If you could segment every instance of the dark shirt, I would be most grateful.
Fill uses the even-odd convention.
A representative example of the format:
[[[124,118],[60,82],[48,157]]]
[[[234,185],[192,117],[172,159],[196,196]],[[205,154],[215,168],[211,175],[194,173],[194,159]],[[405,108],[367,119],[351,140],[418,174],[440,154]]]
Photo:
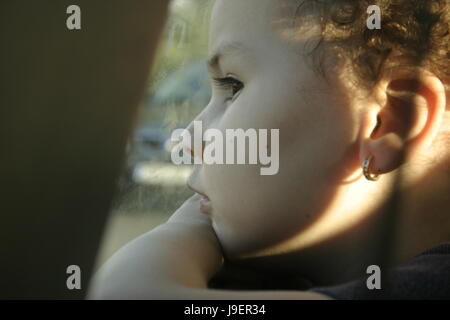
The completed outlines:
[[[381,269],[381,277],[386,277],[387,282],[381,281],[388,286],[379,290],[375,289],[369,290],[367,286],[367,279],[370,275],[364,278],[339,285],[327,287],[318,287],[310,289],[309,291],[320,293],[336,299],[348,300],[353,299],[359,300],[366,299],[405,299],[409,300],[424,299],[450,299],[450,242],[448,243],[443,243],[424,252],[414,257],[403,264],[388,270],[385,275]]]

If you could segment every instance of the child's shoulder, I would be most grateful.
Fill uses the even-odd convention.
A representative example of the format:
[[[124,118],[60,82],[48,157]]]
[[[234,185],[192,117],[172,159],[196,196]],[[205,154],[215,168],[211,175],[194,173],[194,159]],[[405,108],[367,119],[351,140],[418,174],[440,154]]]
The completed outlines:
[[[324,294],[337,299],[412,299],[450,299],[450,242],[442,243],[419,254],[399,266],[389,269],[385,275],[381,269],[381,277],[386,277],[381,281],[382,285],[380,289],[369,289],[367,283],[368,279],[361,279],[335,286],[315,288],[309,290],[311,291]]]

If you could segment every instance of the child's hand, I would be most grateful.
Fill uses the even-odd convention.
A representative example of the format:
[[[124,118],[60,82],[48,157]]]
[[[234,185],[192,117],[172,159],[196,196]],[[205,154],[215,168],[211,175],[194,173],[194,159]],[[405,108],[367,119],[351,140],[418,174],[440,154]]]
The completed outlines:
[[[167,222],[168,223],[184,223],[193,224],[197,223],[201,225],[207,225],[211,226],[211,220],[209,216],[204,214],[200,211],[200,205],[199,201],[203,198],[198,194],[195,194],[184,202],[181,207],[174,212]]]
[[[166,229],[177,230],[187,237],[183,240],[190,246],[186,249],[183,241],[176,250],[182,255],[189,253],[189,249],[195,244],[195,252],[201,252],[196,255],[197,262],[208,267],[204,269],[205,273],[204,276],[209,280],[214,274],[218,272],[223,263],[223,254],[221,246],[212,225],[212,221],[210,217],[200,211],[200,201],[202,196],[195,194],[184,202],[180,208],[176,210],[164,225]]]
[[[208,280],[219,270],[223,262],[222,250],[211,224],[211,219],[200,212],[200,196],[196,195],[187,200],[170,218],[167,222],[132,241],[122,248],[102,266],[92,283],[90,298],[113,299],[132,298],[136,299],[147,298],[175,298],[183,295],[186,290],[195,289],[206,289]]]

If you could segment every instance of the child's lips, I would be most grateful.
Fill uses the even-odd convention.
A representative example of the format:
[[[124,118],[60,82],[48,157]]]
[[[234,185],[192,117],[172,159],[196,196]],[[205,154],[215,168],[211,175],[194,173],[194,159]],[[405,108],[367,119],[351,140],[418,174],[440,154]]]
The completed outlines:
[[[206,196],[203,196],[201,200],[200,201],[200,211],[205,214],[211,214],[212,210],[211,200]]]

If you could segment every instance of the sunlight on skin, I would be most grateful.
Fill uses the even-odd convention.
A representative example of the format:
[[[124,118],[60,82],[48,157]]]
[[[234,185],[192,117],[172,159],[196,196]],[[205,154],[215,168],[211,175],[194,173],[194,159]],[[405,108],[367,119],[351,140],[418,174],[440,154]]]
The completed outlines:
[[[394,179],[383,177],[383,186],[376,190],[371,189],[371,182],[362,179],[348,187],[343,188],[334,196],[334,200],[327,206],[327,209],[318,220],[297,234],[292,236],[287,240],[265,249],[255,251],[245,255],[242,257],[246,258],[277,254],[300,250],[304,249],[327,240],[344,232],[353,229],[363,222],[367,217],[360,213],[373,211],[377,212],[380,200],[386,197],[391,189]],[[357,199],[365,198],[368,201],[362,206],[358,201],[350,202],[346,202],[344,207],[338,200],[349,195]],[[356,176],[361,176],[360,172]]]
[[[214,87],[211,101],[194,121],[202,121],[205,128],[216,128],[223,131],[229,128],[276,128],[280,130],[280,172],[275,176],[261,177],[254,166],[205,165],[195,168],[190,178],[191,186],[210,199],[212,210],[213,226],[228,257],[234,258],[274,254],[310,248],[320,248],[323,242],[332,238],[345,239],[350,232],[374,228],[368,220],[380,216],[399,167],[399,153],[404,146],[401,142],[396,107],[386,107],[381,97],[390,95],[385,88],[396,78],[408,79],[411,75],[404,74],[400,67],[381,77],[384,87],[377,87],[369,94],[358,83],[352,70],[352,61],[340,59],[345,56],[341,50],[325,61],[323,66],[328,82],[312,68],[305,45],[313,44],[318,37],[320,29],[306,7],[295,23],[289,21],[296,16],[292,1],[281,1],[288,6],[281,8],[270,0],[226,1],[218,0],[213,10],[208,52],[212,58],[226,43],[232,43],[210,69],[210,77],[223,78],[231,75],[242,84],[237,94],[225,88]],[[421,134],[420,139],[415,140],[414,149],[433,138],[433,134],[439,127],[439,120],[445,107],[441,100],[429,99],[428,111],[436,113],[429,118],[425,112],[416,112],[412,126],[401,123],[408,131],[409,137]],[[370,155],[374,155],[376,168],[384,175],[375,184],[362,177],[354,179],[361,171],[361,162]],[[362,232],[354,242],[369,241]],[[421,109],[416,99],[411,113]],[[431,86],[438,96],[438,80]],[[354,248],[342,247],[337,249],[351,252]],[[384,120],[378,129],[378,118]],[[425,166],[419,172],[425,172]]]

